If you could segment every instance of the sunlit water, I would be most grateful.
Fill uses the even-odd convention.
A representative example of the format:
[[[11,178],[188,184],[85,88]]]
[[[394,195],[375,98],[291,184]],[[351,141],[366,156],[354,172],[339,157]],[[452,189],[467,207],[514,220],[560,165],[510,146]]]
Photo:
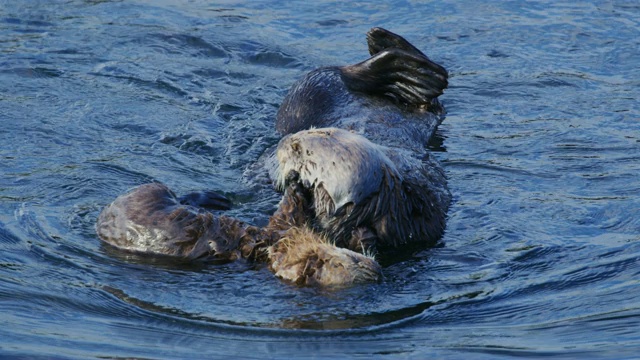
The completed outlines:
[[[242,358],[349,357],[372,358],[493,358],[497,356],[634,358],[640,354],[640,154],[640,5],[633,1],[569,2],[428,2],[393,1],[389,5],[345,2],[141,1],[4,1],[0,2],[0,354],[10,357],[85,357],[202,358],[234,356]],[[202,189],[220,190],[236,203],[230,214],[252,223],[264,223],[280,197],[243,177],[243,170],[279,139],[273,128],[275,112],[289,86],[305,72],[322,65],[354,63],[367,57],[364,35],[371,26],[382,26],[401,34],[451,71],[450,87],[441,98],[449,112],[431,146],[445,167],[454,199],[442,245],[385,268],[385,282],[334,292],[295,287],[277,280],[265,267],[244,263],[186,266],[118,253],[101,246],[93,227],[100,208],[133,186],[154,180],[164,182],[179,193]]]

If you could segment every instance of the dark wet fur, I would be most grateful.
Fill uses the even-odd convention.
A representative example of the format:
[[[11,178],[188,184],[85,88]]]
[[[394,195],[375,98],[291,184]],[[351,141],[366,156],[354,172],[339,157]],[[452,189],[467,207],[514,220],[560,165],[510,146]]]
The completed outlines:
[[[342,67],[343,80],[349,89],[369,94],[388,97],[398,104],[413,106],[428,106],[434,98],[442,94],[444,89],[448,86],[448,73],[443,67],[435,63],[420,51],[400,36],[380,28],[373,28],[367,35],[369,50],[372,57],[358,64]]]
[[[139,186],[128,193],[119,197],[104,209],[99,216],[96,226],[97,233],[102,240],[115,247],[136,252],[145,252],[171,256],[189,260],[206,259],[218,261],[231,261],[242,257],[247,258],[252,256],[255,243],[259,238],[255,235],[260,229],[249,226],[238,220],[224,216],[216,216],[202,208],[181,204],[175,194],[163,184],[152,183]]]
[[[326,67],[313,70],[295,84],[285,98],[277,114],[276,129],[283,134],[287,134],[310,128],[335,126],[345,128],[339,124],[341,119],[356,116],[365,109],[371,108],[383,114],[399,116],[407,119],[420,118],[426,111],[439,116],[443,110],[437,99],[448,85],[448,73],[443,67],[437,64],[400,36],[380,28],[374,28],[366,35],[372,57],[356,65]]]
[[[179,197],[178,200],[181,204],[195,207],[199,207],[214,210],[229,210],[232,206],[232,201],[225,197],[225,196],[213,191],[201,191],[197,192],[193,192]]]

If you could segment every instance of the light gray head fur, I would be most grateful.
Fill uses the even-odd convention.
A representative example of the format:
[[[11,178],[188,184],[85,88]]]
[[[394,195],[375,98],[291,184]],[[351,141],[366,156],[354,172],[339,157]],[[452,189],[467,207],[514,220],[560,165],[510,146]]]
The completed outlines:
[[[336,209],[350,202],[358,203],[380,189],[383,177],[382,169],[387,168],[397,172],[394,165],[385,154],[382,147],[372,143],[362,136],[345,130],[334,128],[323,128],[303,131],[287,136],[280,141],[277,151],[277,156],[279,163],[279,169],[277,179],[278,187],[283,188],[288,173],[293,169],[299,173],[301,182],[312,188],[323,188],[331,198]]]

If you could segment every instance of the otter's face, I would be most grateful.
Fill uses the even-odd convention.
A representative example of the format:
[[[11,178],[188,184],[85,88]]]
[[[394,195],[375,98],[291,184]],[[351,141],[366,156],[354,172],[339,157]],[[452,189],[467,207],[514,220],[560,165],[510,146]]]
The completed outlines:
[[[302,131],[285,137],[278,144],[277,155],[279,164],[277,181],[280,188],[284,188],[286,175],[293,170],[299,173],[299,180],[305,187],[315,190],[322,189],[323,194],[327,194],[333,203],[331,208],[336,209],[350,202],[357,203],[379,189],[382,180],[383,168],[395,168],[379,146],[372,143],[362,136],[343,130],[335,128],[325,128]]]

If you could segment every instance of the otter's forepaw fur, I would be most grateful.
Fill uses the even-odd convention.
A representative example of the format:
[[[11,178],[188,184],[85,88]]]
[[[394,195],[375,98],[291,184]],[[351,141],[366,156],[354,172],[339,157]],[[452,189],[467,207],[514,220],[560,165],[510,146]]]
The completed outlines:
[[[371,257],[342,248],[338,248],[319,234],[307,228],[294,227],[288,230],[280,241],[267,249],[271,269],[278,278],[303,286],[342,287],[356,284],[379,281],[382,277],[381,266]]]

